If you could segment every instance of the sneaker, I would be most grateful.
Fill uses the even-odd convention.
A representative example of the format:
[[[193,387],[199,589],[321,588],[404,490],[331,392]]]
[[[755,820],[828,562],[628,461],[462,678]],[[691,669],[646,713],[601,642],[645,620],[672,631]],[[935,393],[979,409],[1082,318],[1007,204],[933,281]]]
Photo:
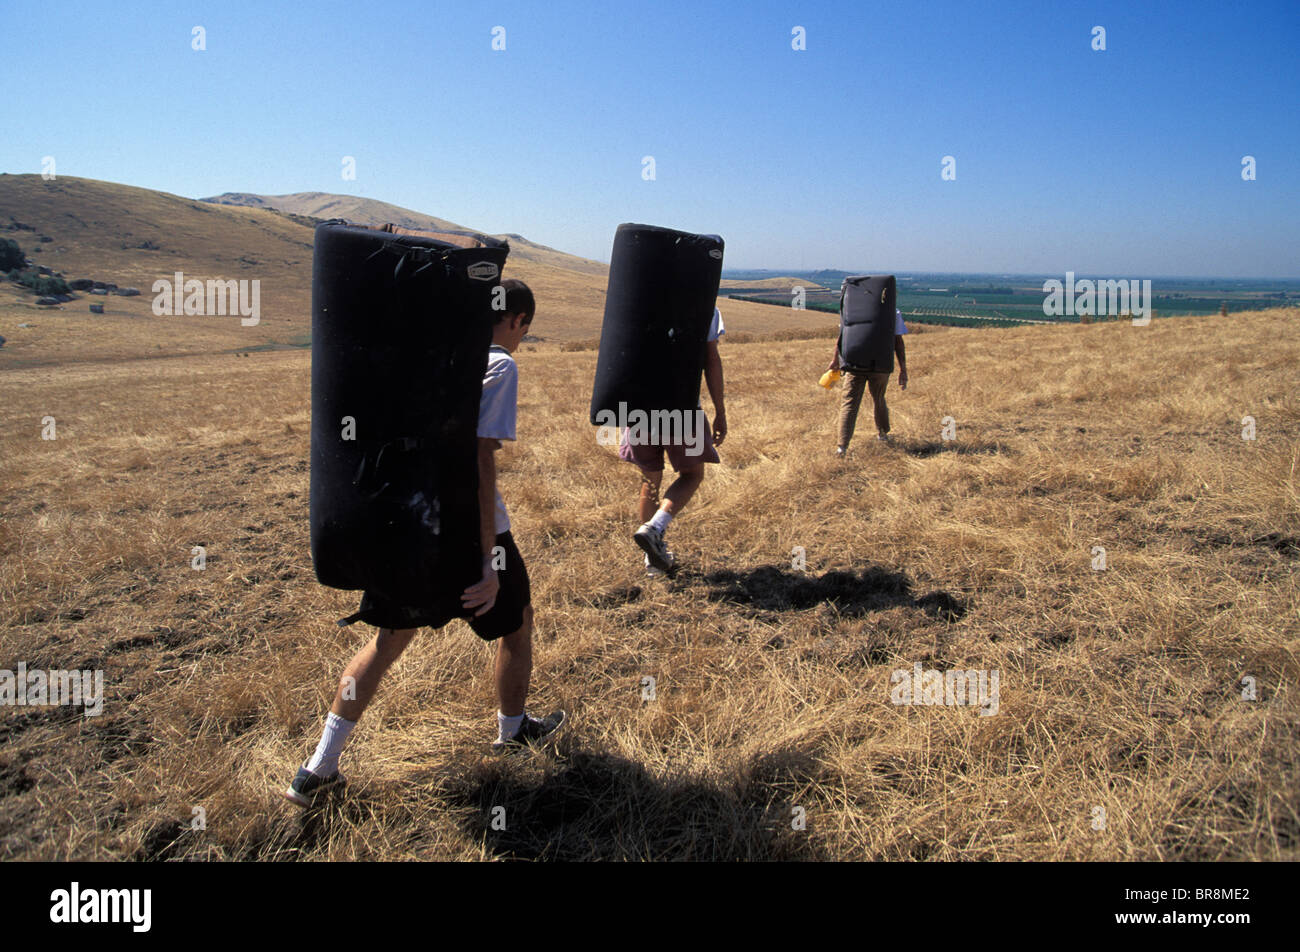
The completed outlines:
[[[566,716],[564,710],[559,710],[544,718],[539,719],[526,715],[518,731],[513,738],[504,741],[498,740],[491,745],[493,753],[501,753],[509,749],[521,749],[527,746],[534,746],[551,739],[564,723]]]
[[[329,777],[322,777],[307,769],[305,762],[290,785],[282,794],[286,799],[303,808],[312,806],[318,798],[332,790],[342,786],[345,782],[343,775],[337,771]]]
[[[878,441],[883,443],[890,444],[893,442],[889,434],[884,434],[878,433],[877,438]]]
[[[841,446],[836,448],[835,455],[837,459],[843,459],[846,455],[846,448]]]
[[[648,554],[644,556],[644,562],[647,576],[654,578],[672,577],[676,573],[677,565],[674,553],[668,551],[668,558],[671,565],[669,571],[665,571],[659,568],[652,563]]]
[[[634,540],[644,551],[650,563],[657,568],[666,573],[670,573],[675,569],[671,554],[667,549],[661,533],[648,523],[644,523],[634,534]]]

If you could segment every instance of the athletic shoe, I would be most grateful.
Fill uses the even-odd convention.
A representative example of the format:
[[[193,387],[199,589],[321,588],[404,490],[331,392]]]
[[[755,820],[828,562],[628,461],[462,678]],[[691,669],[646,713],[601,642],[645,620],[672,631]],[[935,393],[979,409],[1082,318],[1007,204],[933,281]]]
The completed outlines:
[[[342,786],[345,782],[343,775],[337,771],[329,777],[321,777],[309,770],[304,763],[290,785],[283,793],[284,797],[298,806],[306,808],[313,805],[318,798],[332,790]]]
[[[884,443],[888,444],[892,443],[891,437],[887,434],[877,434],[877,440]]]
[[[846,447],[837,447],[835,453],[836,459],[843,459],[846,455]]]
[[[670,578],[674,576],[676,572],[677,566],[675,555],[670,551],[668,554],[672,567],[670,571],[666,572],[660,569],[651,563],[648,555],[644,555],[644,561],[647,577],[656,578]]]
[[[559,710],[544,718],[539,719],[526,715],[514,737],[508,740],[492,742],[492,753],[501,753],[507,750],[525,748],[523,747],[538,745],[552,738],[564,723],[566,716],[564,710]]]
[[[667,573],[674,571],[674,564],[671,554],[667,549],[661,533],[648,523],[644,523],[634,534],[634,540],[644,551],[651,564],[655,567]]]

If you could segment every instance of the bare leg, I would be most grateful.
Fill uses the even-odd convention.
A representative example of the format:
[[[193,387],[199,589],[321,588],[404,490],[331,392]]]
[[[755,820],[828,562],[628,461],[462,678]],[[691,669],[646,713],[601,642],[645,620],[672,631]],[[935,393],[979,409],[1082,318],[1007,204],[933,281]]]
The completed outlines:
[[[501,714],[511,717],[523,714],[531,676],[532,660],[531,634],[533,629],[533,610],[531,605],[524,608],[522,625],[516,632],[499,639],[495,665],[495,680]]]
[[[649,471],[642,470],[640,492],[638,503],[638,516],[642,524],[648,522],[654,515],[660,504],[659,491],[663,475],[663,470]]]
[[[697,466],[682,470],[665,494],[661,508],[676,516],[684,508],[701,484],[704,477],[704,464],[700,462]]]
[[[405,629],[399,630],[380,628],[372,640],[355,655],[346,667],[330,711],[348,721],[357,721],[372,699],[384,674],[403,652],[418,629]]]

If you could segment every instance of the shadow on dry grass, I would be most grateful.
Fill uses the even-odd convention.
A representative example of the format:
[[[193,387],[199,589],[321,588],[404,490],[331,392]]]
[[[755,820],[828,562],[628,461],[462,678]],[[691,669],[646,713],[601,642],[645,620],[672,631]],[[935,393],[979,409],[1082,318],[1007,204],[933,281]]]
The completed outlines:
[[[491,763],[458,780],[451,800],[474,811],[464,825],[465,835],[483,837],[492,855],[504,859],[740,861],[822,859],[817,846],[792,827],[790,796],[817,769],[810,755],[785,752],[756,758],[750,768],[724,784],[690,776],[664,778],[652,774],[641,764],[614,754],[578,751],[544,772],[518,770],[515,765]],[[495,807],[503,807],[504,830],[491,829],[491,818]]]
[[[710,573],[703,578],[713,588],[708,598],[772,612],[797,611],[828,605],[840,616],[854,618],[898,606],[914,607],[942,620],[955,621],[966,615],[967,605],[947,592],[935,591],[920,597],[914,595],[911,582],[905,574],[888,570],[879,566],[870,566],[859,571],[833,570],[819,576],[769,565],[743,571],[723,570]]]

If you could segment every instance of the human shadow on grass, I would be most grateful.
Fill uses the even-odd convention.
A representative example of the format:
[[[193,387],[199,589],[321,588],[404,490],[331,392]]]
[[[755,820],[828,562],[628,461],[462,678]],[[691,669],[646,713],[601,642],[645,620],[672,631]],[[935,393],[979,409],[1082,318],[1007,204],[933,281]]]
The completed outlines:
[[[908,576],[873,565],[858,571],[833,570],[819,576],[767,565],[743,571],[721,570],[704,575],[704,581],[713,588],[708,598],[775,612],[805,610],[825,603],[833,606],[839,614],[848,617],[860,617],[900,605],[916,608],[934,617],[949,621],[960,619],[968,610],[966,603],[946,592],[939,590],[917,597]]]
[[[792,798],[806,783],[810,757],[766,755],[723,785],[695,777],[656,776],[638,763],[614,754],[579,751],[544,770],[521,769],[513,756],[488,762],[453,784],[451,800],[472,809],[461,824],[466,835],[481,839],[496,858],[524,860],[676,860],[699,861],[810,860],[826,859],[814,840],[791,826]]]
[[[639,763],[616,755],[580,750],[564,736],[557,745],[538,752],[522,751],[414,770],[402,779],[340,791],[301,813],[286,807],[279,821],[254,843],[242,844],[230,859],[293,859],[322,853],[334,835],[371,823],[382,813],[397,829],[426,821],[430,807],[454,820],[467,839],[483,843],[490,858],[509,860],[678,860],[701,861],[826,860],[804,830],[791,827],[792,806],[811,781],[826,782],[811,756],[784,751],[754,757],[724,785],[689,776],[655,776]],[[184,859],[189,846],[184,824],[171,821],[152,830],[136,859]],[[422,809],[413,809],[412,791],[424,791]]]

